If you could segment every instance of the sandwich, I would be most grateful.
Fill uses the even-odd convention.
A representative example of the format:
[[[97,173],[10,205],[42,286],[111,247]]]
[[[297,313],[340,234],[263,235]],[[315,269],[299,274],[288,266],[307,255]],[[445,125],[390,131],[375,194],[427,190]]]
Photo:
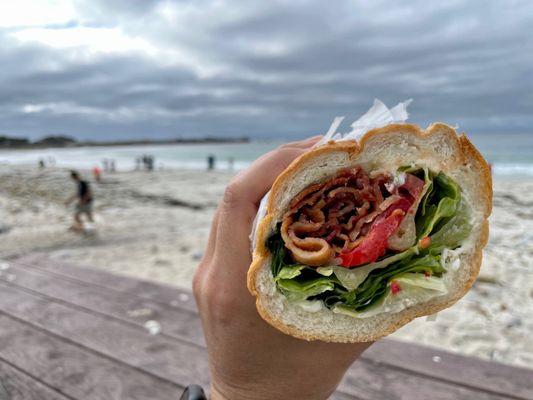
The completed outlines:
[[[432,315],[452,305],[465,295],[477,277],[481,264],[482,250],[488,240],[488,220],[492,205],[492,190],[489,166],[469,140],[446,124],[436,123],[424,130],[412,124],[392,124],[369,131],[358,140],[330,141],[303,154],[279,175],[272,187],[266,207],[266,213],[258,222],[252,263],[248,272],[248,288],[256,298],[257,309],[262,318],[281,331],[301,339],[334,342],[368,342],[386,336],[415,318]]]

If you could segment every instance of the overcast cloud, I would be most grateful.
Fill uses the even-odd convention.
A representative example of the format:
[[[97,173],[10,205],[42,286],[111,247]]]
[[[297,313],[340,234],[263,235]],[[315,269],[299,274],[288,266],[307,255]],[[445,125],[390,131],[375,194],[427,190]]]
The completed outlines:
[[[20,0],[0,4],[0,134],[36,137],[52,134],[66,134],[85,139],[98,139],[248,135],[256,137],[298,137],[325,131],[335,115],[356,116],[367,110],[375,96],[390,104],[412,97],[411,120],[423,125],[439,119],[471,132],[533,132],[533,1],[413,1],[409,2],[361,1],[266,1],[262,0],[136,1],[75,0],[39,1]]]

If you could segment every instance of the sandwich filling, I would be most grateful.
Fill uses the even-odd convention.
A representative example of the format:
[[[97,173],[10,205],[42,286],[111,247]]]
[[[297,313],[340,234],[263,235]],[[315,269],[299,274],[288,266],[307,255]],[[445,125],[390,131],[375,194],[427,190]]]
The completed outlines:
[[[458,248],[471,232],[470,207],[462,195],[459,187],[448,175],[419,167],[401,167],[394,174],[378,171],[366,172],[362,167],[357,166],[339,172],[324,182],[310,185],[293,198],[276,231],[265,243],[271,254],[271,270],[278,289],[288,300],[296,302],[309,311],[328,308],[336,312],[362,318],[383,312],[398,311],[413,304],[446,294],[445,275],[447,271],[450,252]]]

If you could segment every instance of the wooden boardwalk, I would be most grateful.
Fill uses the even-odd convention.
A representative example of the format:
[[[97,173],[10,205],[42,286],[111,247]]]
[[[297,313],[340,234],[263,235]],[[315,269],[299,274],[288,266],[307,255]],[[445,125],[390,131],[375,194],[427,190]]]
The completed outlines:
[[[102,400],[125,399],[154,400],[179,399],[183,386],[195,382],[207,387],[209,381],[205,345],[194,301],[190,293],[171,287],[115,275],[95,269],[78,267],[51,261],[43,254],[32,254],[0,264],[0,400],[34,399],[39,400]],[[351,368],[332,399],[404,399],[408,400],[461,399],[483,400],[504,399],[533,399],[533,371],[491,363],[392,340],[382,340],[373,346]],[[160,324],[161,331],[153,335]]]

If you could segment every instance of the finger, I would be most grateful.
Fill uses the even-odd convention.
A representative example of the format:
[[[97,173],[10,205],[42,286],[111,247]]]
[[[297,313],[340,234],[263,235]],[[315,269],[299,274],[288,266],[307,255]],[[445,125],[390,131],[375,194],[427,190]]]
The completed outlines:
[[[215,253],[219,255],[231,255],[240,261],[239,264],[247,267],[251,259],[249,238],[253,221],[257,212],[258,204],[279,174],[296,158],[305,152],[305,149],[291,148],[280,148],[269,153],[257,160],[245,171],[235,178],[226,190],[223,201],[220,206]]]
[[[313,146],[317,142],[324,136],[320,135],[315,135],[317,136],[310,137],[310,138],[299,141],[290,142],[283,145],[280,147],[288,147],[303,148],[307,148]]]
[[[281,172],[287,168],[289,164],[311,147],[318,141],[320,137],[315,137],[304,141],[296,142],[290,146],[282,146],[264,155],[258,159],[247,169],[238,174],[233,180],[226,190],[223,202],[227,205],[250,203],[256,205],[270,188],[275,180]]]
[[[219,216],[217,230],[215,254],[233,255],[243,265],[251,259],[249,238],[253,221],[257,212],[258,205],[261,199],[270,188],[277,177],[288,165],[315,143],[318,137],[311,140],[303,141],[302,148],[292,147],[281,147],[264,155],[257,160],[246,170],[237,175],[226,189],[223,199],[219,208]]]

